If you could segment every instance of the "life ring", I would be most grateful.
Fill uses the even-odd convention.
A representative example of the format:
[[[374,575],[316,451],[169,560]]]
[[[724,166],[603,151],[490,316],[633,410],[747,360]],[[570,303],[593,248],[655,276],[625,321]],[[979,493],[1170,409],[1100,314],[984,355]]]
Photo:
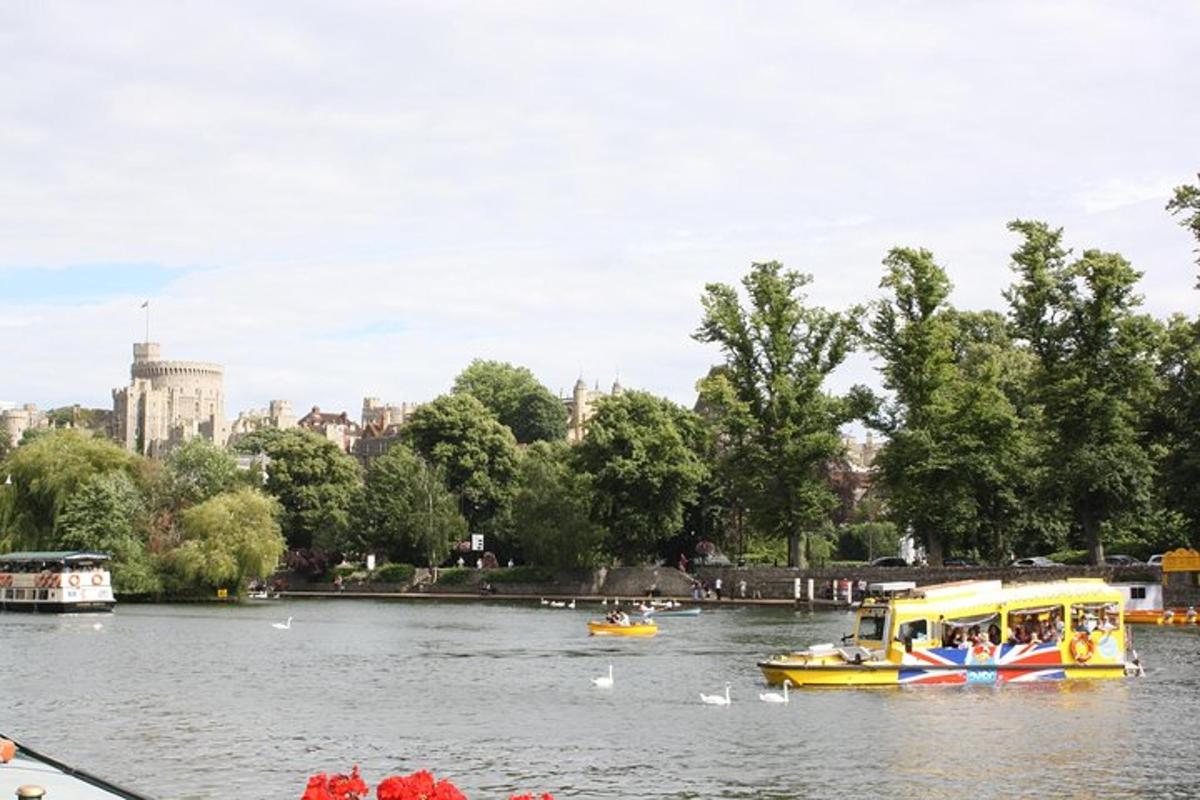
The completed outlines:
[[[68,578],[68,582],[71,587],[78,588],[80,585],[80,578],[78,574],[73,574]]]
[[[92,586],[101,586],[103,583],[103,576],[98,573],[94,573],[91,579]]]
[[[1095,645],[1087,634],[1081,632],[1078,636],[1071,641],[1069,648],[1071,655],[1077,663],[1085,663],[1093,656],[1095,649]]]

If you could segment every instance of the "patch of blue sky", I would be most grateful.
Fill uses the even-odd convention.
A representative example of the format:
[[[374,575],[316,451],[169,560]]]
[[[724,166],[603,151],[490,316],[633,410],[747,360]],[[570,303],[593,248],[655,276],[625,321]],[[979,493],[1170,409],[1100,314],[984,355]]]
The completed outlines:
[[[385,337],[399,335],[407,332],[408,328],[403,322],[397,319],[380,319],[363,324],[331,331],[322,338],[330,340],[356,340]]]
[[[55,267],[22,267],[0,266],[0,303],[29,303],[76,304],[129,295],[142,298],[151,298],[191,270],[174,269],[151,263],[98,263]]]

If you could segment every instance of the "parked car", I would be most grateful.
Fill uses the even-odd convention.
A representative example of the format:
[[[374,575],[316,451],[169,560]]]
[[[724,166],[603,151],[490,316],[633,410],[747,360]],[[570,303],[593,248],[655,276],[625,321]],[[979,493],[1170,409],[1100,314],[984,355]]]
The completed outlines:
[[[1161,566],[1163,559],[1163,554],[1154,554],[1149,557],[1146,564],[1157,566]]]
[[[1140,565],[1144,563],[1131,556],[1125,555],[1116,554],[1105,556],[1104,561],[1106,565],[1121,566]]]
[[[1057,562],[1045,557],[1027,557],[1018,559],[1012,562],[1011,566],[1018,567],[1046,567],[1061,566],[1060,562]]]
[[[869,566],[876,567],[907,567],[911,565],[905,559],[895,556],[885,556],[876,558],[870,562]]]
[[[949,567],[976,567],[980,566],[978,563],[969,559],[957,557],[952,557],[950,558],[943,559],[943,565]]]

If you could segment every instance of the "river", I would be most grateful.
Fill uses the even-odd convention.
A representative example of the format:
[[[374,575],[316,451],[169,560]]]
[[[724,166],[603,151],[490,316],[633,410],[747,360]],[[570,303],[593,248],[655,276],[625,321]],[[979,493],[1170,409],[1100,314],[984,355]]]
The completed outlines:
[[[801,691],[786,705],[761,703],[757,658],[803,644],[834,640],[851,627],[849,614],[744,607],[707,610],[698,618],[663,619],[656,639],[623,641],[588,638],[585,623],[598,608],[553,609],[536,605],[297,599],[255,606],[124,605],[108,616],[0,615],[0,730],[56,757],[163,800],[211,798],[297,799],[309,774],[360,765],[368,781],[424,768],[452,780],[473,800],[547,791],[564,798],[789,798],[813,796],[990,797],[1194,797],[1198,791],[1194,762],[1200,741],[1200,629],[1140,627],[1134,631],[1147,673],[1142,679],[1045,685]],[[703,706],[697,695],[721,692],[731,682],[731,707]],[[613,664],[616,686],[606,692],[591,684]],[[290,631],[272,627],[292,615]]]

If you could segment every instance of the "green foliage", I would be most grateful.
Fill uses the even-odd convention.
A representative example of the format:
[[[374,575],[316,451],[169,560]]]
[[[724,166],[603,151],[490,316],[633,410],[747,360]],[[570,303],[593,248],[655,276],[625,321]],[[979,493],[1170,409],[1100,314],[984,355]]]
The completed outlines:
[[[125,594],[158,594],[162,588],[155,564],[151,561],[144,538],[142,522],[147,511],[142,494],[129,476],[122,471],[96,474],[66,498],[57,517],[54,549],[103,551],[112,554],[111,567],[115,592]]]
[[[1188,229],[1192,234],[1197,243],[1200,244],[1200,185],[1185,185],[1176,188],[1166,208],[1173,215],[1181,215],[1180,225]],[[1200,264],[1200,247],[1196,249],[1197,257],[1197,263]],[[1200,288],[1199,280],[1196,288]]]
[[[12,537],[13,491],[11,486],[0,483],[0,551],[7,552],[13,549]],[[2,462],[0,462],[0,475],[3,475]]]
[[[467,531],[466,521],[458,511],[458,498],[446,488],[442,474],[405,445],[394,444],[386,453],[373,461],[368,471],[356,515],[356,526],[361,546],[369,550],[385,553],[390,560],[436,565],[446,557],[453,542],[462,538]]]
[[[522,565],[509,568],[504,568],[488,571],[487,580],[494,584],[550,583],[555,579],[555,571],[546,568],[535,566]]]
[[[452,391],[456,394],[468,394],[474,397],[493,413],[499,421],[510,429],[518,442],[524,444],[540,441],[564,440],[567,429],[567,412],[563,403],[538,381],[529,369],[502,362],[477,359],[457,376]]]
[[[335,551],[345,549],[350,543],[351,513],[361,487],[361,474],[357,463],[331,442],[308,431],[290,430],[274,432],[258,431],[242,440],[251,440],[247,446],[261,449],[268,457],[266,491],[278,500],[282,508],[281,525],[290,548],[316,548]]]
[[[508,516],[516,476],[517,454],[516,442],[511,431],[497,420],[480,401],[468,394],[452,394],[439,397],[417,409],[403,429],[402,435],[405,442],[445,475],[448,486],[462,500],[462,512],[472,531],[503,535],[508,529]]]
[[[233,457],[223,449],[200,437],[194,437],[173,450],[166,462],[170,480],[170,488],[175,506],[181,509],[202,502],[233,487],[238,481],[237,464]]]
[[[700,385],[701,403],[717,430],[722,450],[716,461],[725,500],[732,508],[749,508],[756,529],[789,539],[789,564],[804,566],[810,555],[806,532],[823,526],[837,502],[824,475],[827,464],[842,451],[839,426],[854,415],[849,401],[828,396],[823,387],[826,377],[844,361],[856,340],[858,308],[842,314],[806,304],[804,289],[812,278],[772,262],[754,264],[742,282],[750,304],[742,307],[735,287],[710,283],[703,298],[704,316],[694,339],[719,345],[726,363],[712,373]]]
[[[1162,390],[1151,416],[1150,428],[1159,461],[1159,504],[1184,516],[1193,532],[1200,531],[1200,459],[1200,320],[1190,321],[1180,315],[1175,315],[1168,321],[1157,364],[1157,371]]]
[[[1018,507],[1017,488],[1025,446],[1021,421],[1000,377],[1011,346],[998,315],[959,313],[947,304],[952,285],[929,251],[896,247],[884,261],[885,275],[880,285],[891,295],[875,304],[868,343],[882,361],[883,382],[894,398],[871,422],[889,436],[875,463],[880,488],[887,500],[889,517],[925,544],[930,564],[940,566],[945,548],[1003,551]]]
[[[522,457],[519,469],[518,486],[513,503],[514,538],[525,559],[542,567],[557,569],[593,566],[598,562],[605,530],[589,518],[592,499],[588,478],[573,471],[569,462],[569,447],[564,443],[539,442],[529,447]]]
[[[437,583],[442,585],[451,586],[463,585],[469,582],[473,574],[479,571],[466,568],[447,568],[439,570]]]
[[[670,402],[643,392],[633,391],[601,399],[588,425],[586,437],[572,452],[575,469],[589,476],[592,489],[592,519],[607,528],[609,551],[625,563],[637,563],[653,555],[663,541],[674,536],[681,530],[684,505],[694,499],[697,487],[704,476],[704,467],[687,444],[678,424],[680,409]]]
[[[123,473],[132,476],[135,470],[135,458],[111,442],[79,431],[67,429],[47,431],[13,451],[6,461],[6,468],[11,479],[13,492],[11,503],[13,546],[35,550],[54,548],[58,516],[68,498],[94,477],[110,473]]]
[[[1142,442],[1144,423],[1141,410],[1154,406],[1154,358],[1159,330],[1152,320],[1133,313],[1142,300],[1133,291],[1141,276],[1121,255],[1090,250],[1071,262],[1061,244],[1061,230],[1051,230],[1045,223],[1017,221],[1008,226],[1025,239],[1012,258],[1019,279],[1007,293],[1015,335],[1026,341],[1038,358],[1031,393],[1038,410],[1036,431],[1042,496],[1064,508],[1078,538],[1088,549],[1092,563],[1103,562],[1102,534],[1114,520],[1150,510],[1154,464]]]
[[[899,552],[900,533],[895,524],[888,521],[850,523],[837,528],[837,543],[836,554],[839,559],[865,562],[881,556],[891,556]]]
[[[196,586],[241,588],[249,578],[271,575],[285,549],[285,543],[277,518],[280,511],[277,501],[256,490],[243,488],[216,496],[181,513],[180,522],[184,540],[172,557],[172,567],[182,579]]]
[[[390,583],[406,583],[412,580],[415,573],[415,568],[412,564],[393,562],[382,565],[371,574],[370,578],[373,582]]]

